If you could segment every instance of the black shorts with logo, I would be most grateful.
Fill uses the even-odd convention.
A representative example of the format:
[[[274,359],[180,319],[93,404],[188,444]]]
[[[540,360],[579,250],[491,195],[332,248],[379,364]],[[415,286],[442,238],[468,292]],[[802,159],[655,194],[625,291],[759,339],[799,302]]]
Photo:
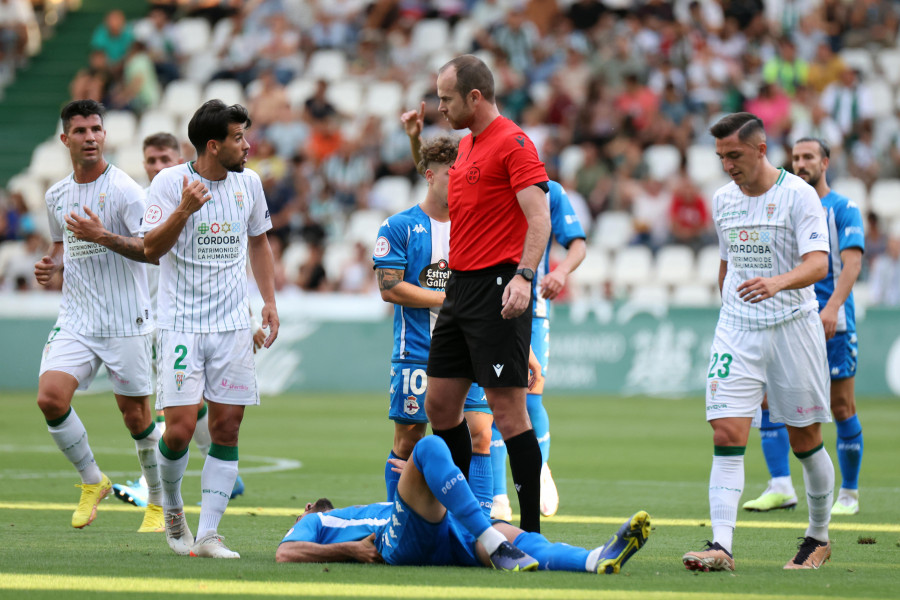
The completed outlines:
[[[445,290],[446,296],[433,331],[426,375],[430,377],[471,379],[486,388],[507,387],[526,387],[528,379],[528,362],[532,315],[532,300],[530,295],[528,307],[521,315],[513,319],[502,319],[501,314],[503,293],[508,283],[515,275],[516,265],[504,264],[476,271],[452,272]]]

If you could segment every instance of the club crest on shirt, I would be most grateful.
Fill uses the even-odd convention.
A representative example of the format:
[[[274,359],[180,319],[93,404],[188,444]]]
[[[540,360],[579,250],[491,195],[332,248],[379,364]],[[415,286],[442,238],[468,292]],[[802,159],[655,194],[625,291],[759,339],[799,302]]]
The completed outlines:
[[[771,219],[774,214],[775,209],[776,205],[774,203],[770,203],[766,205],[766,213],[767,219]]]
[[[234,198],[237,206],[240,210],[244,208],[244,199],[243,192],[239,191],[234,192]]]
[[[103,210],[105,206],[106,194],[107,193],[100,193],[98,197],[98,206],[99,210]]]
[[[717,380],[713,380],[709,385],[710,393],[711,398],[715,398],[718,386],[718,382]]]
[[[474,166],[470,167],[466,174],[466,179],[469,184],[476,184],[480,179],[480,171],[477,166],[472,165]]]
[[[412,395],[409,395],[404,402],[404,413],[410,415],[414,415],[419,411],[420,407],[418,401],[416,397]]]
[[[180,391],[182,388],[184,381],[184,375],[185,375],[184,371],[175,371],[175,380],[177,388]]]

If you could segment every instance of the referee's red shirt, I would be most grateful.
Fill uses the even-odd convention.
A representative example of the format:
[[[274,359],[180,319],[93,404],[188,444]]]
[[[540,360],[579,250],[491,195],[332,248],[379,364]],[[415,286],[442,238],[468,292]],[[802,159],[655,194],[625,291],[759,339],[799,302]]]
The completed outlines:
[[[468,271],[481,269],[504,263],[518,264],[521,258],[528,224],[518,202],[516,194],[527,187],[549,179],[532,142],[516,124],[507,118],[499,116],[476,138],[469,134],[460,141],[458,156],[449,173],[448,200],[451,222],[449,260],[451,270]]]

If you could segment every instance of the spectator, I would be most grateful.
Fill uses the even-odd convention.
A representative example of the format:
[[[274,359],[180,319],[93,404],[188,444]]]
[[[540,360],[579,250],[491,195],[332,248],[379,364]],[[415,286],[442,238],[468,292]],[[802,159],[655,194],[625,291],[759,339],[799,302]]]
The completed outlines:
[[[178,53],[178,41],[175,27],[171,20],[169,13],[161,7],[153,7],[147,17],[136,24],[134,28],[134,34],[136,39],[144,43],[148,53],[153,62],[159,82],[163,86],[174,80],[179,78]]]
[[[857,123],[862,119],[867,119],[872,117],[871,99],[867,88],[859,80],[857,72],[849,67],[845,67],[837,81],[829,85],[821,95],[820,104],[836,122],[845,136],[854,134]]]
[[[745,110],[758,116],[763,122],[770,147],[784,142],[786,136],[790,129],[791,100],[780,88],[777,83],[764,83],[760,89],[757,97],[746,102]]]
[[[258,90],[250,100],[248,108],[253,116],[254,125],[260,128],[267,128],[274,123],[278,122],[287,125],[292,119],[290,103],[288,96],[283,84],[279,81],[273,69],[264,69],[260,74],[257,80],[260,86]]]
[[[306,259],[300,266],[297,280],[297,284],[303,291],[320,292],[328,291],[330,287],[323,261],[325,251],[325,247],[323,243],[313,243],[309,245],[309,253]]]
[[[29,39],[29,25],[35,23],[35,17],[32,5],[28,0],[0,0],[0,60],[5,63],[10,63],[14,68],[22,65],[27,57],[27,50]],[[38,31],[35,26],[34,31]]]
[[[652,178],[644,181],[626,186],[630,201],[635,233],[634,243],[647,245],[656,250],[668,240],[670,227],[669,220],[672,192],[666,188],[665,184],[661,181]]]
[[[290,23],[283,14],[277,13],[268,18],[268,26],[260,36],[257,56],[258,68],[263,69],[272,69],[276,78],[280,84],[285,85],[291,81],[303,68],[302,56],[299,52],[301,41],[300,32],[293,28]]]
[[[154,65],[143,42],[135,41],[125,60],[121,85],[113,94],[113,106],[120,108],[126,108],[140,115],[144,112],[158,105],[161,97],[161,89]]]
[[[30,232],[35,231],[35,223],[32,215],[29,211],[23,196],[20,192],[13,192],[9,194],[7,205],[2,212],[6,226],[0,229],[0,240],[4,239],[9,240],[22,240],[26,238]]]
[[[860,279],[867,279],[872,267],[873,261],[887,251],[888,238],[882,227],[881,220],[876,212],[869,210],[866,216],[865,252],[863,260],[863,272]]]
[[[817,46],[815,57],[811,63],[809,68],[808,81],[809,85],[818,93],[822,92],[830,85],[839,80],[842,73],[847,68],[842,58],[832,50],[831,46],[826,41]]]
[[[900,232],[896,232],[888,239],[887,251],[874,260],[869,278],[869,295],[870,303],[875,305],[896,307],[900,306]]]
[[[523,75],[527,74],[534,64],[534,52],[540,38],[540,33],[537,27],[525,17],[525,2],[517,2],[508,10],[504,23],[497,28],[491,37],[494,43],[508,58],[510,66],[519,73]]]
[[[100,50],[94,50],[90,53],[88,66],[79,70],[69,85],[71,100],[84,100],[89,99],[106,104],[110,103],[108,97],[114,78],[112,71],[109,67],[105,53]]]
[[[3,288],[24,291],[35,289],[33,273],[35,263],[39,262],[45,253],[48,243],[39,233],[32,229],[24,233],[24,242],[11,242],[15,244],[6,252],[5,265],[0,265],[0,279],[3,283]]]
[[[777,84],[789,96],[794,96],[798,87],[806,85],[808,78],[809,65],[806,61],[798,57],[794,43],[786,38],[779,41],[779,51],[763,65],[763,80],[769,84]]]
[[[879,161],[880,152],[875,146],[872,120],[866,119],[859,124],[858,131],[858,137],[851,145],[849,149],[849,171],[851,175],[863,181],[869,190],[879,177],[881,168]]]
[[[671,242],[687,245],[697,251],[703,246],[715,242],[710,230],[711,221],[709,209],[696,186],[685,173],[681,173],[676,182],[669,211]]]
[[[103,23],[96,28],[91,40],[91,49],[103,51],[111,69],[115,72],[120,70],[123,62],[129,51],[135,39],[131,26],[127,24],[125,15],[123,11],[117,9],[109,12],[106,16]]]
[[[359,294],[367,294],[375,290],[375,280],[373,266],[369,247],[359,242],[355,242],[352,256],[342,265],[340,278],[337,285],[337,291],[344,293]]]

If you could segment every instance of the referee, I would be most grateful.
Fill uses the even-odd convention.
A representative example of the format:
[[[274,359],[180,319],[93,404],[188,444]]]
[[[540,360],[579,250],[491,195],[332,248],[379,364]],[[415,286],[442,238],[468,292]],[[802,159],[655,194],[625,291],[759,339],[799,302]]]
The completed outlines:
[[[493,75],[479,58],[463,54],[443,66],[438,73],[437,88],[441,112],[453,128],[472,131],[460,141],[458,156],[449,173],[448,199],[451,222],[449,257],[452,274],[446,287],[446,297],[433,332],[427,370],[426,411],[434,432],[445,440],[458,467],[467,475],[472,452],[470,433],[463,416],[464,401],[472,380],[483,386],[497,426],[507,445],[513,479],[518,493],[523,531],[540,532],[540,448],[526,410],[533,277],[550,235],[550,217],[546,196],[548,176],[532,142],[516,124],[500,115],[494,99]]]

